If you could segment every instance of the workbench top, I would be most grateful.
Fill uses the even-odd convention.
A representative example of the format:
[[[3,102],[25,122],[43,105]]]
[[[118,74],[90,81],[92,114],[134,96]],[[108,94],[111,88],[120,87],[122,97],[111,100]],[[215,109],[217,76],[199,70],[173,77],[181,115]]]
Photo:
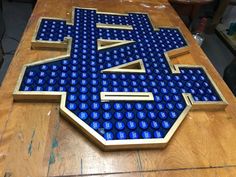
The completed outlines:
[[[38,0],[15,55],[4,81],[0,89],[0,170],[1,176],[27,177],[50,176],[123,176],[148,176],[195,177],[206,176],[208,177],[235,176],[236,172],[236,143],[235,139],[236,131],[236,99],[204,53],[194,40],[191,34],[171,6],[167,0],[148,0],[144,1],[140,0],[115,0],[111,1],[105,0],[85,0],[81,1],[69,0],[52,0],[48,1],[44,0]],[[70,20],[73,6],[97,8],[99,11],[123,13],[128,12],[144,12],[149,14],[155,26],[171,26],[180,28],[189,45],[190,53],[178,57],[171,61],[175,64],[184,64],[203,65],[207,70],[226,99],[228,103],[225,111],[190,111],[189,113],[165,149],[139,150],[116,151],[106,152],[101,150],[69,122],[59,115],[59,103],[42,103],[14,102],[12,94],[23,65],[44,59],[59,56],[66,53],[61,51],[39,50],[31,50],[31,41],[34,34],[38,19],[43,16],[48,17],[55,17]]]

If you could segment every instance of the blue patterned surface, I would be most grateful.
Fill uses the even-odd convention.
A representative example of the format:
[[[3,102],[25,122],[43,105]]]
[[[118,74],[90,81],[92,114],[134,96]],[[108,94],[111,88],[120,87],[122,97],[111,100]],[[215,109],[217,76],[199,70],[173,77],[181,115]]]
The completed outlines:
[[[42,41],[63,41],[64,37],[72,37],[72,44],[71,57],[56,61],[27,67],[20,89],[22,91],[67,91],[66,107],[101,135],[107,140],[120,139],[132,139],[163,138],[167,133],[186,107],[182,93],[191,93],[195,101],[221,101],[221,99],[209,80],[202,68],[180,68],[181,74],[172,74],[163,52],[186,46],[187,44],[178,29],[162,28],[158,31],[154,31],[147,15],[141,14],[131,13],[127,16],[96,14],[95,10],[76,9],[75,14],[74,25],[67,25],[64,20],[42,19],[36,39]],[[152,92],[154,96],[154,101],[146,102],[100,102],[100,93],[101,91],[120,92]],[[101,70],[136,60],[142,59],[146,69],[146,74],[111,73],[107,74],[101,73]],[[121,40],[134,40],[134,43],[99,51],[97,49],[97,39],[101,39]],[[131,25],[134,30],[106,29],[96,28],[96,23]]]

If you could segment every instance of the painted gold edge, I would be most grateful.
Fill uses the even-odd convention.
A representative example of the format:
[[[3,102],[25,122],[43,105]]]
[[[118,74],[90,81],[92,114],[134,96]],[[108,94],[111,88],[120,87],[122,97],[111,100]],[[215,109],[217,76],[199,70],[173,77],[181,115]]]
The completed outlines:
[[[18,90],[19,92],[20,85],[23,79],[23,77],[27,67],[30,66],[41,64],[42,64],[54,61],[58,61],[68,57],[70,57],[71,47],[72,40],[71,38],[67,38],[67,53],[64,55],[63,55],[56,57],[51,58],[43,59],[42,60],[27,64],[24,65],[20,73],[19,77],[17,81],[17,86],[15,88],[14,92],[15,94]]]
[[[111,15],[124,16],[129,16],[129,14],[125,13],[120,13],[112,12],[98,11],[97,10],[97,14]]]
[[[171,58],[174,58],[185,55],[190,53],[190,48],[187,46],[183,46],[185,47],[181,47],[176,49],[174,49],[163,53],[169,56],[168,57],[171,61]]]
[[[154,97],[152,92],[100,92],[100,96],[101,102],[120,101],[154,101]],[[140,96],[146,96],[145,98]],[[132,95],[136,97],[131,97]],[[141,97],[138,97],[139,96]]]
[[[17,81],[17,84],[13,93],[13,96],[20,95],[28,95],[26,93],[28,93],[31,94],[30,92],[32,92],[30,91],[25,91],[26,92],[25,94],[24,91],[22,91],[20,91],[20,86],[22,83],[25,72],[28,66],[32,66],[40,64],[42,64],[55,61],[61,60],[69,56],[67,55],[62,56],[53,58],[49,58],[44,60],[39,61],[28,64],[25,64],[22,69],[20,73],[19,77]],[[32,91],[34,93],[37,93],[37,91]]]
[[[129,30],[133,30],[133,27],[130,25],[125,25],[111,24],[100,23],[96,23],[96,28],[100,28],[111,29],[118,29]]]
[[[40,40],[39,40],[32,41],[33,44],[36,43],[44,44],[42,43],[49,44],[66,44],[66,42],[64,41],[52,41]]]
[[[202,101],[195,101],[190,93],[188,93],[188,97],[190,102],[191,102],[192,106],[192,109],[191,110],[195,111],[195,110],[199,111],[197,110],[204,111],[204,110],[211,111],[220,110],[224,110],[228,104],[226,101],[210,101],[206,102]]]
[[[116,47],[123,45],[134,43],[136,42],[132,40],[115,40],[103,39],[99,38],[101,39],[97,39],[97,50],[100,51],[98,50],[103,50],[111,48]],[[102,47],[101,44],[101,42],[120,42],[115,44],[108,46]]]
[[[126,13],[116,13],[112,12],[98,11],[98,9],[96,8],[87,8],[83,7],[73,6],[73,9],[78,9],[91,10],[95,10],[97,14],[113,15],[124,16],[128,16],[128,14]]]
[[[106,140],[99,134],[88,125],[82,120],[72,112],[66,108],[65,104],[66,102],[66,94],[63,94],[61,98],[60,105],[60,113],[61,113],[69,120],[75,125],[85,134],[89,137],[97,144],[102,148],[104,148],[105,142]]]
[[[163,148],[167,145],[170,140],[170,139],[176,131],[190,110],[192,105],[191,104],[187,98],[187,94],[182,94],[186,103],[186,107],[180,115],[176,120],[176,121],[172,126],[171,128],[165,136],[164,138],[156,139],[155,138],[149,139],[143,139],[125,140],[118,140],[106,141],[106,145],[105,150],[127,149],[131,149],[154,148]]]
[[[185,65],[180,64],[176,65],[172,65],[174,66],[176,70],[174,71],[179,71],[175,73],[180,73],[180,68],[199,68],[203,69],[205,73],[211,84],[219,96],[222,101],[205,101],[207,102],[201,101],[194,101],[194,100],[191,96],[192,100],[193,105],[197,105],[195,107],[198,105],[200,105],[204,103],[210,105],[214,106],[215,105],[222,105],[222,109],[223,107],[224,109],[225,105],[228,105],[228,103],[222,93],[219,89],[217,85],[216,85],[214,81],[204,66],[200,65]],[[210,106],[209,108],[211,108]]]
[[[61,43],[62,47],[58,47],[61,48],[66,48],[66,46],[64,47],[67,43],[65,40],[66,38],[70,38],[69,37],[65,37],[64,36],[64,41],[51,41],[53,42],[42,40],[36,40],[37,35],[39,30],[40,25],[43,19],[47,19],[56,20],[66,21],[66,25],[72,25],[73,27],[74,23],[74,8],[71,9],[73,9],[72,12],[71,19],[65,19],[53,17],[45,17],[47,16],[41,17],[38,19],[36,27],[31,41],[31,46],[33,49],[36,48],[42,48],[40,47],[45,48],[50,47],[48,48],[52,47],[47,45],[50,44],[56,44],[60,45]]]
[[[180,68],[199,68],[203,69],[206,75],[214,88],[222,101],[221,101],[216,102],[223,105],[227,105],[228,104],[225,98],[219,89],[210,75],[204,66],[200,65],[196,65],[178,64],[172,64],[171,60],[168,53],[175,51],[177,52],[184,48],[188,49],[188,47],[187,46],[179,48],[175,49],[174,49],[164,53],[164,55],[167,60],[167,61],[172,73],[175,74],[180,74]],[[209,101],[210,102],[203,102],[209,105],[219,105],[213,102]],[[192,98],[194,105],[201,104],[201,102],[195,101]],[[186,53],[185,49],[184,52],[179,54],[175,54],[179,56],[187,54]]]
[[[130,62],[116,66],[109,68],[101,70],[101,73],[107,73],[114,72],[118,73],[122,72],[129,73],[146,73],[145,67],[142,59],[136,59],[138,60],[134,60]],[[142,67],[142,69],[132,69],[132,72],[131,69],[119,69],[120,67],[124,67],[131,64],[135,63],[139,62],[140,62]]]
[[[180,115],[176,120],[176,121],[168,132],[164,138],[158,139],[147,139],[127,140],[118,140],[106,141],[106,145],[104,150],[108,150],[125,149],[131,149],[150,148],[164,148],[168,143],[174,134],[189,112],[191,110],[192,110],[197,103],[192,99],[192,95],[188,93],[183,93],[182,95],[185,101],[186,105],[186,107]],[[214,103],[211,102],[208,103],[214,106]],[[207,109],[208,109],[206,106],[204,107]]]
[[[27,67],[27,66],[31,66],[35,65],[42,64],[50,62],[62,60],[66,58],[70,57],[71,48],[71,44],[72,40],[70,39],[69,38],[67,46],[67,50],[66,54],[51,58],[41,59],[43,60],[38,61],[28,64],[24,65]]]
[[[74,26],[75,14],[75,10],[76,10],[74,6],[73,5],[72,10],[71,19],[68,19],[68,24]]]
[[[40,20],[40,22],[44,19],[55,20],[61,21],[65,21],[66,23],[66,25],[74,25],[74,24],[72,20],[74,20],[74,16],[72,12],[71,17],[70,19],[66,19],[62,18],[52,17],[44,16],[39,18]],[[40,23],[38,24],[40,25]]]
[[[47,19],[56,20],[66,21],[67,26],[68,25],[72,25],[70,24],[68,24],[68,20],[67,20],[60,18],[53,17],[49,17],[43,16],[45,17],[39,17],[38,21],[37,22],[36,28],[35,28],[33,36],[32,41],[44,41],[42,40],[36,40],[36,37],[41,23],[43,19]]]
[[[223,103],[228,105],[228,103],[224,96],[218,87],[215,82],[212,78],[210,74],[208,72],[204,66],[202,66],[202,67],[206,74],[211,83],[215,89],[217,93],[218,93],[220,98],[221,98]]]
[[[98,39],[97,40],[97,41],[102,42],[126,42],[124,43],[129,42],[136,42],[133,40],[114,40],[116,39],[113,40],[100,38]]]
[[[89,10],[93,10],[97,11],[97,8],[89,8],[76,6],[71,7],[74,9],[78,9]]]
[[[145,95],[143,94],[148,95],[153,92],[99,92],[102,93],[107,94],[111,94],[124,95],[122,94],[129,95],[131,94],[136,95]]]
[[[26,69],[28,66],[32,66],[40,64],[42,64],[50,62],[62,60],[66,58],[70,57],[71,48],[71,44],[72,42],[71,38],[68,38],[68,42],[67,53],[64,55],[59,56],[57,57],[49,58],[38,61],[31,63],[23,65],[23,67],[20,73],[19,77],[17,81],[17,84],[14,90],[13,95],[14,97],[21,94],[24,95],[26,94],[23,94],[23,91],[20,91],[20,86],[22,83],[23,79]],[[27,93],[29,93],[28,91]],[[35,94],[35,91],[34,92]]]
[[[48,49],[48,48],[56,50],[66,50],[67,46],[67,44],[63,42],[62,43],[60,42],[52,42],[44,41],[46,42],[42,41],[32,41],[31,46],[32,49]]]
[[[152,138],[154,139],[140,139],[122,140],[108,140],[105,142],[105,146],[104,146],[103,150],[107,151],[111,150],[115,150],[132,149],[138,149],[155,148],[164,148],[167,144],[168,142],[164,141],[166,140],[162,138],[160,139],[156,139]]]
[[[67,92],[54,92],[38,91],[17,91],[13,93],[14,102],[15,101],[25,101],[30,102],[28,101],[36,102],[40,101],[42,102],[46,100],[50,102],[60,102],[61,96],[62,95],[66,93]]]
[[[146,73],[146,71],[144,70],[140,70],[132,69],[132,72],[131,69],[115,69],[111,71],[103,70],[102,73],[112,73],[110,72],[115,73]]]
[[[67,55],[57,56],[59,57],[50,58],[39,61],[38,61],[28,64],[25,65],[26,67],[31,66],[42,64],[45,64],[51,62],[62,60],[69,57],[69,55],[65,54]]]
[[[72,42],[72,38],[70,37],[64,37],[63,41],[53,41],[37,40],[32,40],[31,43],[31,48],[34,49],[41,49],[48,48],[57,49],[68,50],[68,47],[71,51],[71,46],[69,46]]]
[[[182,36],[185,42],[186,42],[186,46],[189,46],[189,42],[188,41],[184,35],[184,34],[178,25],[177,27],[175,26],[158,26],[154,25],[153,21],[149,13],[142,13],[141,11],[141,14],[143,14],[147,15],[149,19],[151,24],[154,31],[159,31],[161,27],[162,28],[167,29],[167,28],[171,29],[175,29],[179,31],[179,32]]]
[[[16,86],[13,92],[13,97],[15,97],[15,95],[19,95],[20,93],[20,87],[23,80],[24,74],[26,70],[27,65],[24,65],[21,70],[19,77],[17,81]]]
[[[187,95],[187,96],[189,100],[192,105],[192,109],[190,110],[194,110],[198,109],[198,106],[200,106],[202,110],[209,110],[214,109],[215,106],[218,110],[221,106],[223,110],[223,107],[224,109],[226,105],[227,107],[227,102],[223,101],[195,101],[191,93],[182,93],[186,95]]]
[[[180,115],[176,120],[174,124],[173,124],[171,128],[168,132],[164,138],[165,142],[169,142],[172,136],[173,136],[177,129],[185,118],[190,110],[191,110],[192,106],[192,105],[188,98],[189,94],[184,94],[186,93],[182,94],[183,97],[186,104],[186,107]]]
[[[43,18],[44,17],[40,17],[37,22],[36,29],[35,27],[34,33],[32,38],[32,42],[30,43],[33,43],[33,41],[36,41],[36,38],[40,25]]]

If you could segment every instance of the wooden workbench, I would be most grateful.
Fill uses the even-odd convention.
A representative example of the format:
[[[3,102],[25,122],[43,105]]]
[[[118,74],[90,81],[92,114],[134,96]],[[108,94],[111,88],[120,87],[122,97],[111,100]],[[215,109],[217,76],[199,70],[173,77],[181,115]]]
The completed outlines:
[[[222,79],[203,52],[193,39],[190,33],[168,2],[167,0],[115,0],[111,1],[107,0],[86,0],[80,1],[70,0],[38,0],[37,4],[26,28],[20,44],[9,69],[6,77],[0,89],[0,172],[1,176],[27,177],[50,176],[75,176],[79,175],[92,176],[142,176],[198,177],[202,176],[213,177],[230,176],[234,177],[236,174],[236,142],[235,138],[236,132],[236,102],[234,97]],[[92,7],[97,8],[101,11],[124,12],[148,12],[156,26],[179,26],[183,32],[190,45],[190,53],[173,60],[174,63],[189,64],[197,64],[204,65],[229,103],[225,111],[214,111],[216,112],[204,111],[190,112],[166,148],[162,150],[144,150],[104,152],[92,143],[73,126],[59,115],[59,104],[53,103],[14,103],[12,93],[14,89],[22,67],[25,64],[60,55],[64,52],[40,50],[31,50],[31,40],[38,20],[40,16],[56,17],[68,19],[71,17],[71,6]]]

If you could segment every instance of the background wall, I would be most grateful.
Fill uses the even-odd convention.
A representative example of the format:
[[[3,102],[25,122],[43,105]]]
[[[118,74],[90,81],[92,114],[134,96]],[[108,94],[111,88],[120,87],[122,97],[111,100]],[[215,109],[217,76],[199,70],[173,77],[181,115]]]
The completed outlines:
[[[232,24],[232,22],[236,23],[236,6],[228,6],[226,12],[224,14],[222,21],[224,25],[229,26],[231,22]]]

